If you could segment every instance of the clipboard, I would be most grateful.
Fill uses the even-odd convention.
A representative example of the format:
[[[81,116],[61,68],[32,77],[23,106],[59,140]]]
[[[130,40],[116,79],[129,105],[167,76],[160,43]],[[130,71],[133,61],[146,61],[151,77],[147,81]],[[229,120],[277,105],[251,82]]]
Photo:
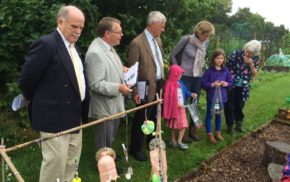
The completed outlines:
[[[140,96],[140,99],[141,103],[145,103],[148,99],[149,85],[149,80],[147,80],[141,81],[141,80],[137,82],[137,89]]]

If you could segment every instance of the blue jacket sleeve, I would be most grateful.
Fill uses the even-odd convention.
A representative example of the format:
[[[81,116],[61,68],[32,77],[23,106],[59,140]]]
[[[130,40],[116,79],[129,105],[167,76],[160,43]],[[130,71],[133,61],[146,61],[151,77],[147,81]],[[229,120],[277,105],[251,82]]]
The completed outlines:
[[[187,90],[187,89],[181,80],[179,80],[179,83],[181,87],[183,95],[183,99],[185,104],[187,103],[187,98],[190,97],[191,97],[191,92]]]

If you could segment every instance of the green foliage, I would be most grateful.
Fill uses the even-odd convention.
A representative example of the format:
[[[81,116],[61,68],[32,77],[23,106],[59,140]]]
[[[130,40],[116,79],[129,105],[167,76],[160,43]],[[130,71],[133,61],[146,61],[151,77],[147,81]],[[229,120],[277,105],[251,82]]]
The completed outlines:
[[[16,84],[23,61],[23,57],[27,51],[30,44],[44,34],[51,32],[56,26],[56,15],[58,10],[63,3],[63,1],[57,0],[45,1],[47,0],[2,0],[0,8],[0,68],[0,107],[2,108],[9,105],[11,100],[19,91]],[[94,31],[96,23],[96,20],[99,14],[97,10],[96,6],[92,5],[89,0],[76,0],[72,3],[82,8],[86,16],[86,27],[84,30],[84,35],[80,42],[81,51],[86,51],[88,45],[95,35]]]
[[[1,2],[0,13],[0,25],[1,29],[0,40],[1,38],[0,47],[0,76],[0,86],[1,84],[0,92],[1,96],[2,94],[1,105],[0,106],[7,106],[13,96],[15,96],[18,91],[16,83],[19,73],[19,69],[23,62],[23,56],[28,47],[33,40],[41,36],[41,33],[50,31],[52,23],[51,21],[53,16],[53,13],[57,7],[56,5],[49,6],[44,0],[40,1],[36,0],[30,1],[32,0],[26,1],[28,0],[20,1],[4,0]]]
[[[285,35],[284,38],[284,45],[283,52],[286,56],[286,54],[289,55],[290,55],[290,33],[289,33]]]

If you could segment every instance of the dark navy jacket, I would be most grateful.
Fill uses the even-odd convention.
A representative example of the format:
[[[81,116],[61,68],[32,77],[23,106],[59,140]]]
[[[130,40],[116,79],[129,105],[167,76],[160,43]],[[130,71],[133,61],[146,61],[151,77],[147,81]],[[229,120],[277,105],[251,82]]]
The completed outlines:
[[[81,100],[76,77],[71,59],[60,34],[56,30],[51,33],[44,36],[32,43],[26,56],[25,57],[25,61],[19,80],[19,85],[23,95],[26,99],[30,100],[29,109],[29,115],[33,128],[40,131],[54,133],[69,129],[75,127],[80,126],[82,122],[86,122],[88,113],[88,91],[86,88],[86,99],[82,102]]]

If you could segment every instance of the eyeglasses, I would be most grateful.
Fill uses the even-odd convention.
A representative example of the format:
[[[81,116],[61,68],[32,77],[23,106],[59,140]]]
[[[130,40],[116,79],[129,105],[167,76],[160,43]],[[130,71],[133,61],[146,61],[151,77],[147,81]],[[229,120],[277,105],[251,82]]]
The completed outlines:
[[[113,31],[109,31],[109,32],[118,34],[122,36],[123,34],[123,32],[122,31],[118,32]]]

